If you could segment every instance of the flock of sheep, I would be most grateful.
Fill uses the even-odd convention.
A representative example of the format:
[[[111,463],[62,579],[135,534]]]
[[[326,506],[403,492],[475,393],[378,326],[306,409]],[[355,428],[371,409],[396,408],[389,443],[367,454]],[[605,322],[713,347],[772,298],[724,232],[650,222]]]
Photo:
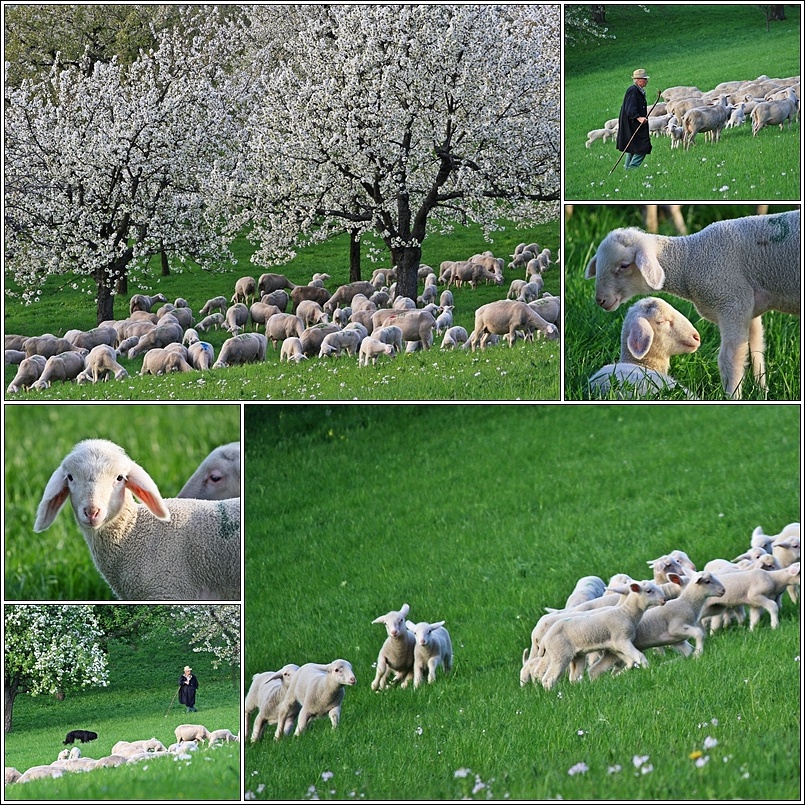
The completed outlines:
[[[208,747],[233,741],[238,742],[240,738],[228,729],[209,731],[202,725],[187,725],[179,725],[174,731],[176,742],[167,747],[156,738],[132,741],[118,741],[113,747],[110,755],[97,759],[82,756],[81,750],[77,747],[60,751],[57,759],[50,764],[36,765],[21,773],[13,767],[5,767],[5,784],[22,783],[45,778],[58,778],[69,772],[81,772],[142,762],[162,757],[170,757],[177,760],[185,760],[191,757],[190,752],[197,751],[201,743],[206,741]]]
[[[648,665],[644,651],[670,647],[685,657],[698,656],[703,652],[705,636],[733,622],[743,622],[748,607],[750,631],[758,625],[764,611],[768,613],[772,629],[778,627],[782,596],[787,590],[792,602],[798,602],[800,582],[800,523],[791,523],[775,536],[766,535],[759,526],[753,533],[748,550],[733,560],[714,559],[706,563],[700,572],[685,553],[677,550],[647,563],[654,571],[652,580],[637,581],[620,573],[606,583],[596,575],[581,578],[561,609],[549,609],[539,620],[531,633],[531,647],[523,652],[520,684],[539,683],[549,691],[567,671],[571,682],[581,681],[586,673],[591,681],[610,671]]]
[[[560,299],[543,292],[542,274],[552,263],[550,250],[523,243],[518,246],[509,267],[525,270],[525,278],[512,284],[508,297],[482,306],[475,311],[475,327],[472,334],[454,323],[453,286],[476,288],[479,282],[503,284],[503,260],[486,251],[467,260],[442,262],[438,278],[430,266],[421,265],[418,276],[425,286],[417,301],[396,294],[395,269],[378,269],[369,281],[348,282],[331,292],[323,285],[331,276],[317,272],[307,285],[295,285],[283,275],[270,273],[238,279],[231,299],[221,296],[210,299],[200,308],[198,321],[184,297],[169,303],[164,295],[132,295],[127,319],[107,321],[89,331],[69,330],[61,337],[49,333],[39,336],[5,335],[5,363],[18,365],[17,373],[7,388],[7,395],[48,388],[56,381],[84,383],[126,379],[130,374],[121,361],[143,356],[140,375],[209,370],[265,361],[268,343],[280,348],[280,360],[295,363],[312,358],[358,357],[360,365],[376,364],[379,357],[431,348],[435,337],[442,337],[441,348],[484,348],[505,336],[511,347],[517,337],[532,339],[535,331],[549,339],[559,338]],[[216,358],[214,345],[201,339],[206,331],[221,328],[229,333]]]
[[[691,86],[671,86],[661,93],[663,100],[655,105],[649,114],[649,130],[652,135],[670,137],[671,149],[682,145],[687,150],[694,144],[696,135],[701,132],[718,143],[722,130],[738,127],[750,120],[754,137],[766,126],[778,125],[782,131],[784,124],[799,120],[800,102],[800,76],[772,80],[765,75],[756,79],[744,81],[727,81],[706,92]],[[597,139],[606,142],[617,138],[618,118],[607,120],[603,127],[589,131],[585,145],[589,148]]]

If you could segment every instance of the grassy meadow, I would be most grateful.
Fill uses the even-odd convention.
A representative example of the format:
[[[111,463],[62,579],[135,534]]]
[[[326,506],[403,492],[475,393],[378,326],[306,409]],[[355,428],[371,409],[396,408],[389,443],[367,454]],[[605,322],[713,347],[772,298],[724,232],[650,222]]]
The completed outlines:
[[[613,314],[602,310],[595,302],[595,282],[584,278],[585,271],[601,240],[614,228],[629,226],[644,227],[639,207],[630,205],[575,205],[565,225],[563,257],[565,270],[565,399],[581,400],[589,398],[588,378],[602,366],[617,361],[620,353],[621,329],[626,312],[636,298],[624,303]],[[768,398],[750,375],[744,381],[744,400],[801,400],[801,323],[798,317],[772,311],[763,316],[766,341],[766,359]],[[695,353],[671,357],[671,375],[700,400],[724,400],[717,362],[720,339],[718,326],[700,317],[692,303],[671,295],[658,293],[688,318],[701,335],[701,345]],[[690,205],[683,208],[689,232],[699,231],[712,221],[754,214],[755,206]],[[672,236],[677,234],[671,221],[663,220],[660,226],[660,234]],[[677,389],[661,393],[665,399],[684,399],[684,391]],[[787,211],[791,206],[771,205],[769,213]]]
[[[79,746],[83,757],[99,758],[109,755],[116,741],[158,738],[166,747],[175,742],[174,727],[187,723],[205,724],[209,730],[226,728],[237,734],[240,723],[239,673],[228,666],[214,670],[206,653],[194,654],[184,640],[168,632],[143,637],[133,646],[112,640],[108,657],[110,685],[69,694],[61,702],[52,697],[19,695],[15,701],[13,730],[4,737],[5,766],[21,770],[55,761],[70,729],[90,729],[98,733],[98,740]],[[240,744],[235,743],[200,749],[187,760],[160,757],[143,763],[96,769],[86,773],[66,773],[61,777],[5,786],[4,801],[29,800],[54,801],[173,801],[236,800],[240,798]],[[189,658],[200,683],[196,700],[197,712],[189,714],[176,702],[171,703],[177,680]]]
[[[50,477],[77,442],[86,438],[107,438],[117,443],[152,476],[164,497],[175,497],[201,461],[217,446],[240,439],[241,410],[239,405],[61,405],[4,405],[4,504],[5,508],[4,561],[5,600],[114,600],[111,590],[96,569],[68,502],[49,529],[36,535],[33,531],[36,509]]]
[[[269,348],[265,363],[167,376],[139,376],[143,357],[120,360],[131,375],[123,381],[84,385],[58,383],[46,390],[21,393],[19,399],[57,401],[105,400],[110,401],[162,400],[208,401],[231,400],[490,400],[499,399],[558,400],[560,395],[560,342],[519,343],[512,349],[493,348],[486,352],[440,351],[441,337],[434,336],[435,351],[412,353],[395,359],[381,358],[376,366],[360,367],[356,358],[305,361],[297,365],[279,362],[279,350]],[[129,296],[115,299],[115,318],[128,316],[128,298],[135,293],[163,293],[170,301],[183,296],[196,313],[213,296],[231,297],[237,278],[266,272],[283,273],[293,282],[306,285],[315,272],[328,272],[332,277],[326,284],[330,291],[349,281],[349,245],[347,235],[305,248],[287,265],[263,268],[249,262],[255,248],[242,237],[232,247],[237,261],[213,273],[186,265],[163,278],[155,260],[147,273],[129,281]],[[13,298],[5,298],[5,332],[32,336],[48,332],[60,335],[72,328],[89,329],[95,325],[94,288],[82,281],[73,289],[73,277],[47,277],[39,301],[26,307]],[[489,249],[509,262],[517,243],[534,241],[556,253],[559,247],[559,221],[523,228],[508,225],[489,242],[478,227],[457,227],[451,235],[431,234],[423,244],[423,261],[437,270],[442,261],[462,259]],[[506,296],[511,279],[524,277],[523,270],[506,270],[504,286],[486,285],[453,289],[455,299],[454,322],[472,332],[475,310],[483,304]],[[560,295],[560,272],[555,269],[545,273],[545,290]],[[218,352],[228,333],[213,330],[204,336]],[[364,247],[363,279],[369,279],[375,266],[368,258],[369,249]],[[6,388],[15,375],[16,366],[5,367]]]
[[[605,405],[245,406],[246,522],[245,677],[289,663],[351,661],[358,684],[346,690],[340,727],[334,732],[327,721],[314,721],[301,737],[245,745],[245,796],[261,800],[336,799],[394,800],[484,799],[541,800],[794,800],[800,791],[799,708],[781,702],[780,691],[797,690],[801,678],[799,611],[786,597],[779,629],[736,627],[710,637],[699,660],[652,653],[649,668],[575,685],[561,683],[552,691],[518,685],[521,657],[544,606],[560,606],[581,576],[625,572],[643,579],[648,561],[675,548],[685,550],[699,567],[714,556],[732,558],[745,550],[756,525],[773,534],[800,517],[800,407],[795,405]],[[385,630],[371,620],[408,602],[411,620],[445,620],[454,646],[454,672],[428,687],[372,693],[370,686]]]
[[[762,7],[753,5],[651,5],[624,4],[606,6],[606,26],[614,37],[565,48],[563,129],[566,200],[708,200],[727,201],[763,199],[773,201],[797,200],[800,196],[800,123],[781,131],[778,126],[768,127],[752,138],[751,123],[723,132],[720,143],[706,143],[700,134],[692,150],[671,149],[669,137],[652,138],[653,149],[639,170],[625,171],[622,163],[610,173],[621,154],[612,142],[595,141],[586,149],[587,132],[617,117],[634,69],[645,68],[650,77],[646,90],[649,108],[657,98],[657,92],[671,86],[696,86],[705,92],[727,80],[750,80],[762,75],[783,78],[800,74],[801,4],[786,4],[786,21],[772,23],[768,34]]]

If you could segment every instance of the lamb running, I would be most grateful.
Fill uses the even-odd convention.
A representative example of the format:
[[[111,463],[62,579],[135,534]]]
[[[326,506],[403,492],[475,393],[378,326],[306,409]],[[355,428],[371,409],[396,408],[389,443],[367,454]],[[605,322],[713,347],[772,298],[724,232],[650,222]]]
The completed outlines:
[[[414,658],[415,636],[407,627],[406,620],[409,610],[409,606],[406,602],[399,611],[392,611],[373,620],[372,624],[383,624],[387,632],[387,637],[382,646],[378,655],[376,675],[371,685],[372,691],[383,690],[386,686],[389,675],[393,672],[394,676],[393,683],[400,683],[401,688],[406,688],[410,680],[414,679]]]
[[[433,623],[424,622],[414,623],[406,620],[406,626],[413,634],[415,639],[414,656],[414,688],[419,687],[425,679],[430,684],[435,683],[437,668],[442,665],[446,674],[451,671],[453,662],[453,652],[451,638],[444,626],[445,620]]]
[[[250,740],[253,744],[262,737],[265,726],[277,723],[279,706],[289,686],[293,675],[300,667],[295,664],[288,664],[277,671],[271,671],[255,674],[244,702],[245,718],[245,732],[248,733],[250,715],[254,710],[258,710]],[[293,720],[287,726],[288,732],[293,726]]]

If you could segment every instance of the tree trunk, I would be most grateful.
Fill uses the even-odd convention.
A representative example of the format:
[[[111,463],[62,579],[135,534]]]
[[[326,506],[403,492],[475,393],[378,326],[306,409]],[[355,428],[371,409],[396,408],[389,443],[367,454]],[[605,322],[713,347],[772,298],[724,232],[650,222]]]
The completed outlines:
[[[397,269],[397,296],[405,296],[416,302],[418,285],[418,271],[421,260],[421,246],[408,246],[392,250],[392,258]]]
[[[160,253],[161,268],[161,272],[162,276],[170,276],[170,269],[167,252],[163,249]]]
[[[590,7],[591,20],[598,25],[602,25],[606,24],[606,6],[598,4]]]
[[[770,5],[769,12],[768,16],[770,20],[775,21],[781,21],[786,20],[784,5],[780,4],[776,5]]]
[[[100,272],[96,272],[97,292],[97,324],[114,319],[114,293],[108,282],[108,272],[104,270]]]
[[[4,701],[4,733],[8,735],[12,730],[13,704],[18,691],[19,683],[19,678],[16,674],[13,678],[5,680],[4,691],[5,696]]]
[[[359,230],[350,230],[350,258],[349,279],[350,283],[360,281],[361,279],[361,266],[360,262],[361,256],[361,239]]]

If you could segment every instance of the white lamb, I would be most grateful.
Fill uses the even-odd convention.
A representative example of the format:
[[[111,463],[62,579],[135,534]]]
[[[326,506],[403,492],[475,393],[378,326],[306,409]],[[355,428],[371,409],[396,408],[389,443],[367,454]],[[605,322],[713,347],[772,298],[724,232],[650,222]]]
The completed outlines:
[[[415,636],[407,627],[406,618],[409,611],[409,606],[406,602],[399,611],[392,611],[373,620],[372,624],[383,624],[387,632],[387,637],[382,646],[378,655],[376,674],[370,688],[375,691],[384,689],[392,672],[394,673],[393,683],[400,683],[401,688],[406,688],[410,680],[414,679],[414,658]]]
[[[289,686],[293,675],[300,667],[295,664],[288,664],[277,671],[270,671],[259,673],[254,675],[244,703],[245,717],[245,732],[248,733],[250,715],[254,710],[258,710],[250,740],[253,744],[262,737],[265,726],[277,723],[279,706]],[[292,721],[288,726],[289,731],[293,725]]]
[[[645,397],[653,396],[678,386],[670,374],[670,356],[695,352],[701,344],[699,333],[685,316],[663,300],[656,297],[645,297],[630,307],[624,319],[621,335],[621,350],[619,362],[603,366],[589,380],[591,395],[604,396],[612,392],[620,398]],[[690,393],[685,390],[686,396],[691,397]]]
[[[636,294],[648,294],[661,290],[691,300],[702,316],[718,324],[722,336],[718,362],[724,389],[728,397],[739,398],[746,360],[749,352],[755,377],[762,387],[766,387],[762,314],[770,309],[799,316],[801,304],[801,272],[800,211],[754,216],[715,222],[693,235],[672,237],[648,234],[636,228],[618,229],[606,235],[586,269],[586,277],[596,279],[596,302],[609,313]]]
[[[328,664],[307,663],[301,666],[293,676],[278,711],[278,721],[274,740],[279,740],[296,717],[297,723],[294,735],[299,737],[306,728],[309,721],[317,717],[328,716],[333,728],[338,728],[345,686],[355,686],[356,680],[351,664],[344,659],[338,659]]]
[[[174,734],[177,742],[196,741],[196,742],[209,741],[210,734],[206,727],[202,725],[186,724],[177,726],[174,730]]]
[[[430,685],[436,681],[436,674],[438,667],[442,666],[446,674],[451,671],[453,662],[453,652],[451,638],[444,626],[445,620],[433,623],[424,622],[414,623],[406,620],[406,626],[413,634],[415,639],[414,660],[414,688],[419,687],[425,679]]]
[[[50,478],[37,510],[34,531],[40,532],[48,528],[69,498],[96,567],[109,584],[117,598],[133,600],[196,600],[205,599],[240,600],[240,500],[211,501],[184,499],[163,499],[156,485],[146,471],[128,457],[122,448],[108,440],[90,439],[78,443]],[[143,503],[135,503],[132,493]]]

